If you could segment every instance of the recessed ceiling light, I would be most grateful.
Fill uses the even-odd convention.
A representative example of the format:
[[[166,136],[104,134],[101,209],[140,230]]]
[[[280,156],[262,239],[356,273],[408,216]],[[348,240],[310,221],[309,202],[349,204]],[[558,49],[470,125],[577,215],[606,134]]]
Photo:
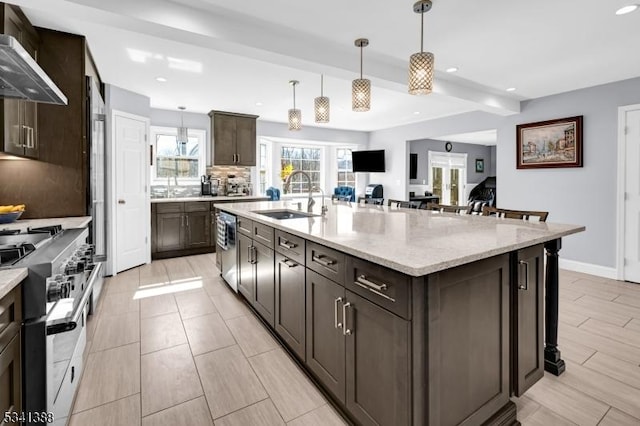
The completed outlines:
[[[628,5],[621,8],[616,11],[616,15],[624,15],[633,12],[638,9],[639,6],[636,4],[631,4],[633,5]]]
[[[416,111],[412,114],[416,115],[420,115],[420,111]]]
[[[255,105],[257,106],[261,106],[264,104],[261,102],[256,102]]]
[[[454,73],[458,71],[458,68],[456,67],[449,67],[451,68],[447,68],[446,71],[448,73]]]
[[[167,79],[163,77],[156,77],[156,80],[159,82],[167,82]]]
[[[511,88],[507,88],[506,91],[509,92],[513,92],[517,89],[514,87],[509,87]]]

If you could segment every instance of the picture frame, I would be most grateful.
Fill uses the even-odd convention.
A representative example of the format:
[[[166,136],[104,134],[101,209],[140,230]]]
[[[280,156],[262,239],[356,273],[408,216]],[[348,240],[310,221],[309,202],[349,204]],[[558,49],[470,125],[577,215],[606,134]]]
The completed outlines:
[[[570,117],[532,123],[520,124],[516,126],[517,160],[517,169],[560,168],[583,167],[583,116]]]
[[[478,173],[484,173],[485,169],[484,168],[484,159],[476,159],[475,162],[475,172]]]

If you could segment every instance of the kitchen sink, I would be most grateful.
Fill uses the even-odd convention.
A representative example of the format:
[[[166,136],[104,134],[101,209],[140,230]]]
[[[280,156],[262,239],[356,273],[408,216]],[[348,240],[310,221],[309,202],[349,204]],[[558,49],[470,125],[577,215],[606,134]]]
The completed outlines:
[[[254,213],[270,217],[274,219],[280,220],[287,219],[306,218],[311,217],[318,217],[319,215],[304,212],[295,210],[283,209],[278,210],[274,210],[254,211]]]

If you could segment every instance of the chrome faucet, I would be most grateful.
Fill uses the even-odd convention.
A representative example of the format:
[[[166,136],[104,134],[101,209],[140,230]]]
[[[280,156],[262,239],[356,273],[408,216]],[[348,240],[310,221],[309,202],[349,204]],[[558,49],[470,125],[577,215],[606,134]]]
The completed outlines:
[[[321,215],[324,216],[325,216],[328,210],[328,208],[325,204],[325,196],[324,192],[320,187],[316,186],[315,185],[312,189],[313,192],[313,190],[320,191],[322,195],[322,200]]]
[[[294,175],[300,174],[306,177],[308,181],[309,185],[309,189],[308,202],[307,210],[310,214],[312,212],[315,202],[312,197],[313,186],[312,183],[311,178],[308,173],[299,170],[295,170],[289,175],[285,181],[283,189],[288,189],[290,186],[291,180]]]

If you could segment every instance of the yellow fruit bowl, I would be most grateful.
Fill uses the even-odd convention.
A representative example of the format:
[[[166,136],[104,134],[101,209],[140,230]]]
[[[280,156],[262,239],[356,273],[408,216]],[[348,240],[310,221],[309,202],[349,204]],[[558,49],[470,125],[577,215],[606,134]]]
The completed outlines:
[[[14,212],[0,213],[0,224],[4,224],[11,223],[15,221],[21,216],[24,211],[16,211]]]

